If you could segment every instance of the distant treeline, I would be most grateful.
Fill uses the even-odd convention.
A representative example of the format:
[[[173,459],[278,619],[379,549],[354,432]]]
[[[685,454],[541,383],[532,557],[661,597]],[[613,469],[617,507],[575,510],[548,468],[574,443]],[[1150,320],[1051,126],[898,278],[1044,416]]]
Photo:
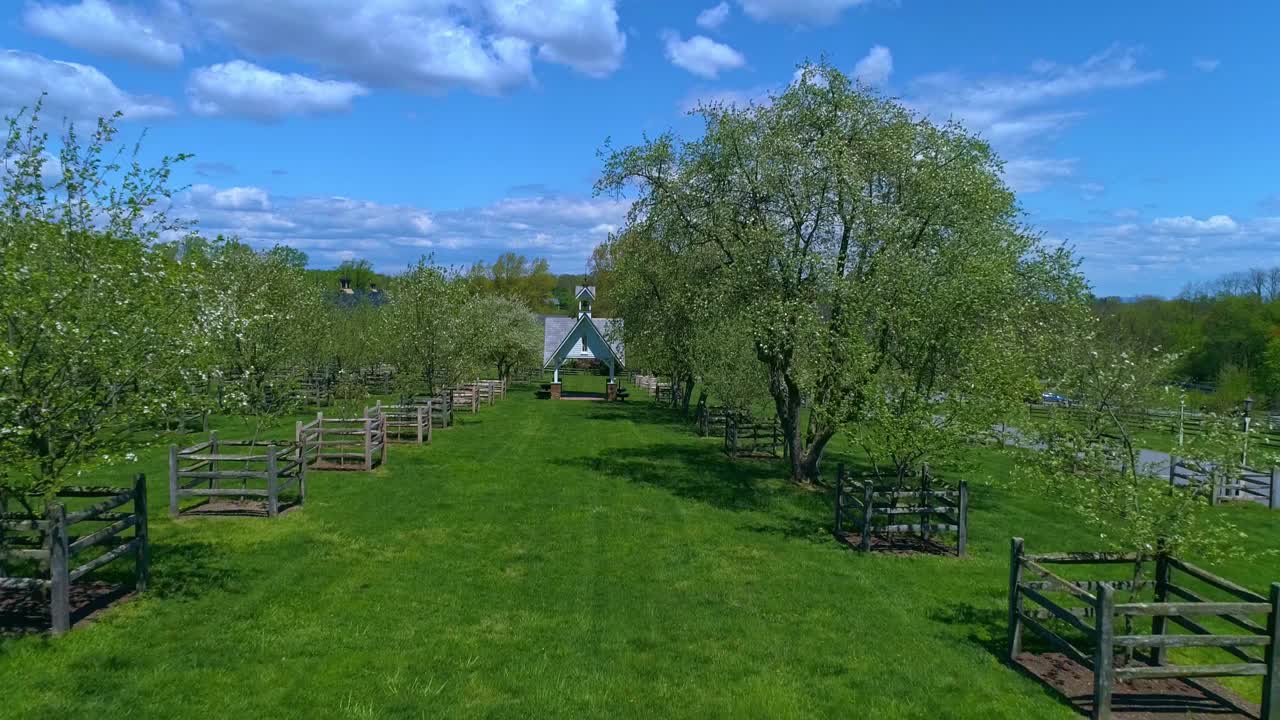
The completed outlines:
[[[1280,266],[1267,269],[1254,269],[1228,274],[1208,282],[1189,285],[1174,299],[1143,297],[1136,299],[1103,298],[1096,301],[1099,313],[1112,329],[1151,346],[1178,353],[1180,358],[1174,380],[1215,386],[1211,397],[1203,398],[1205,404],[1223,409],[1238,405],[1243,398],[1251,395],[1263,405],[1280,409]]]

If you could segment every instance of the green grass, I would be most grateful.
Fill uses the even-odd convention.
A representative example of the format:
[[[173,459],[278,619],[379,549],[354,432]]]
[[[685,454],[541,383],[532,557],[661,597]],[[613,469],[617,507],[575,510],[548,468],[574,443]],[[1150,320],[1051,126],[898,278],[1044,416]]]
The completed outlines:
[[[991,483],[1018,454],[983,450],[972,493],[972,558],[860,556],[831,540],[828,498],[781,483],[779,463],[726,460],[716,439],[701,439],[638,391],[624,404],[537,401],[530,388],[516,388],[505,400],[440,432],[431,447],[393,446],[388,464],[374,473],[313,473],[305,508],[276,520],[228,518],[167,519],[162,452],[147,453],[141,464],[151,480],[154,591],[61,638],[0,639],[1,717],[261,718],[827,717],[1074,718],[1058,698],[1002,663],[1009,536],[1023,535],[1031,552],[1093,547],[1069,515]],[[1280,519],[1250,508],[1239,511],[1259,548],[1280,540]],[[1227,576],[1260,590],[1275,572],[1274,559],[1220,568]],[[565,380],[570,389],[600,389],[603,378],[575,375]]]

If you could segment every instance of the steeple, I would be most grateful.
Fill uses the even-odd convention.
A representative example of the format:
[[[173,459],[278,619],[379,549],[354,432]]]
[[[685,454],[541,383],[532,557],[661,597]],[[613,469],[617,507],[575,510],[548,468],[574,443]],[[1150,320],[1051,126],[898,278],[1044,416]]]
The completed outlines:
[[[595,286],[575,286],[575,295],[578,300],[579,305],[578,312],[578,317],[586,316],[590,317],[592,313],[592,305],[595,295]]]

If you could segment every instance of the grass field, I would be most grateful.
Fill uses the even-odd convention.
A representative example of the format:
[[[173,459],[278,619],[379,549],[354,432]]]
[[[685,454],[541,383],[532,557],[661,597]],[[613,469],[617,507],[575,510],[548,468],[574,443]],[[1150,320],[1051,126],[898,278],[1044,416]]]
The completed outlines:
[[[973,477],[970,558],[860,556],[831,540],[829,499],[782,483],[778,464],[726,460],[716,439],[701,439],[639,392],[620,404],[535,401],[532,390],[516,388],[508,399],[437,434],[433,446],[393,446],[388,464],[374,473],[313,473],[306,507],[273,521],[249,518],[167,519],[162,452],[147,453],[141,467],[152,479],[153,591],[64,636],[0,640],[2,718],[434,718],[659,717],[1074,718],[1055,696],[1002,663],[1009,536],[1023,535],[1031,552],[1094,547],[1068,514]],[[1251,551],[1278,545],[1280,517],[1252,508],[1225,508],[1253,530]],[[1223,574],[1259,590],[1278,575],[1274,559],[1218,566]],[[983,471],[997,477],[1018,452],[980,451]],[[598,390],[599,377],[570,377],[567,385]],[[1257,698],[1256,681],[1239,688]]]

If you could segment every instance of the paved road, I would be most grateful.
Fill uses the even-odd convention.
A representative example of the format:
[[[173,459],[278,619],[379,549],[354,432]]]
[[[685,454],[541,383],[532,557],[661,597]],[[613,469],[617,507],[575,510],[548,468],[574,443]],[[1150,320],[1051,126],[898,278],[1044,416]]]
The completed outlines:
[[[1140,449],[1138,463],[1140,472],[1151,477],[1167,481],[1172,456],[1167,452],[1144,449]],[[1040,449],[1039,445],[1031,441],[1016,428],[1009,426],[997,426],[993,428],[998,434],[1003,435],[1005,444],[1032,449]],[[1242,498],[1265,504],[1265,499],[1243,494]],[[1188,485],[1187,479],[1179,477],[1175,479],[1175,483],[1181,486]]]

